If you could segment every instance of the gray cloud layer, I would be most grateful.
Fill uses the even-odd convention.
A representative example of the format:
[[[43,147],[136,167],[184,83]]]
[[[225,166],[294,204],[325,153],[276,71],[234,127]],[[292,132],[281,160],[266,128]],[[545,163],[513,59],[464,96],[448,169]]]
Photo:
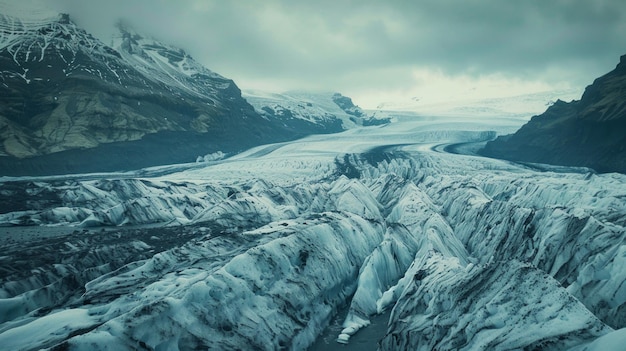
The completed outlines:
[[[226,76],[236,79],[241,85],[265,82],[278,88],[356,89],[365,86],[395,89],[409,89],[415,82],[410,73],[412,69],[434,69],[451,76],[463,74],[477,77],[496,73],[514,79],[537,79],[552,83],[563,82],[580,85],[589,84],[594,77],[611,69],[626,50],[626,7],[623,0],[536,0],[514,1],[492,0],[393,0],[389,1],[359,0],[321,0],[309,1],[287,0],[239,0],[235,1],[203,0],[172,1],[162,0],[111,0],[105,1],[51,0],[59,9],[70,13],[78,23],[103,38],[111,35],[112,24],[119,18],[125,18],[140,30],[184,48],[208,67]]]

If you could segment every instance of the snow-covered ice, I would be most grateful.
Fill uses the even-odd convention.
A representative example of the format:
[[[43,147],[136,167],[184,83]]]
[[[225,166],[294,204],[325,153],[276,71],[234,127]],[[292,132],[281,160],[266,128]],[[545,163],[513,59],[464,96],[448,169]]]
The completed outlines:
[[[517,116],[507,119],[428,118],[408,113],[397,113],[389,125],[354,129],[334,135],[317,135],[293,142],[261,146],[228,158],[124,173],[41,178],[3,178],[0,182],[3,197],[20,195],[29,206],[0,214],[2,225],[35,225],[77,228],[72,234],[27,242],[5,240],[0,258],[0,344],[15,350],[62,347],[73,350],[306,349],[341,309],[348,311],[337,340],[349,343],[351,334],[366,332],[372,316],[390,311],[388,329],[379,346],[381,350],[414,349],[512,349],[597,350],[621,342],[626,321],[626,245],[626,175],[598,174],[586,169],[547,168],[445,152],[447,146],[464,144],[471,149],[497,134],[513,132],[524,121]]]

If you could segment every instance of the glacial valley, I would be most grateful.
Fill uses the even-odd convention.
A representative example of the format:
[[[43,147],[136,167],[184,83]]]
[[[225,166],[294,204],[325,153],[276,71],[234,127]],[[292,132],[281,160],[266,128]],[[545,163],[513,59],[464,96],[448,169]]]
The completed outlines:
[[[312,345],[342,310],[342,326],[332,342],[351,343],[351,336],[367,332],[371,320],[385,316],[385,333],[376,343],[379,350],[478,350],[491,349],[594,350],[626,341],[626,220],[626,176],[616,173],[598,174],[589,169],[513,163],[474,155],[473,151],[498,134],[514,132],[524,121],[517,119],[426,118],[411,114],[398,114],[386,125],[354,128],[337,134],[311,136],[297,141],[261,146],[224,159],[143,169],[130,172],[40,177],[1,177],[0,196],[5,204],[0,215],[3,237],[0,258],[0,345],[6,350],[238,350],[305,350]]]

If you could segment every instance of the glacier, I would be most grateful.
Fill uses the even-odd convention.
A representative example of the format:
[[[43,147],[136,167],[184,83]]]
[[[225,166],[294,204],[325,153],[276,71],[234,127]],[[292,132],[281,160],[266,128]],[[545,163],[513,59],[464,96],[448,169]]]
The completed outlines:
[[[227,158],[145,169],[132,172],[0,179],[0,195],[4,203],[0,221],[2,231],[0,263],[0,346],[13,350],[170,350],[213,349],[306,350],[333,321],[339,318],[342,325],[335,341],[349,344],[353,335],[366,332],[375,316],[388,315],[385,335],[374,346],[381,350],[474,350],[495,349],[598,350],[625,343],[626,317],[626,175],[597,173],[590,169],[521,164],[481,157],[472,152],[497,134],[513,133],[524,121],[518,117],[495,119],[445,117],[431,118],[408,113],[395,113],[392,124],[362,127],[331,135],[314,135],[297,141],[261,146]],[[25,228],[36,228],[44,233],[33,238],[24,235]],[[328,348],[343,346],[333,341]]]

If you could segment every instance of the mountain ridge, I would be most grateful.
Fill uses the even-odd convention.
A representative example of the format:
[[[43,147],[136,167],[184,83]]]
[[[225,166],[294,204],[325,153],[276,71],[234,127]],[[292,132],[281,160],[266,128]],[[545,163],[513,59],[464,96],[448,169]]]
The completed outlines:
[[[307,125],[291,125],[262,116],[242,97],[241,91],[234,82],[202,66],[183,50],[136,33],[126,26],[119,25],[120,34],[111,46],[106,45],[72,22],[68,15],[62,14],[52,18],[23,20],[3,14],[0,18],[0,169],[0,175],[36,175],[126,170],[171,163],[192,162],[199,156],[217,152],[233,153],[261,144],[295,139],[319,131]]]
[[[240,91],[232,81],[216,75],[206,75],[190,90],[172,86],[177,77],[172,73],[170,81],[154,79],[157,68],[150,71],[148,65],[126,59],[134,57],[131,51],[116,50],[106,45],[72,23],[67,15],[60,15],[57,20],[40,23],[15,25],[16,21],[5,18],[5,33],[10,33],[1,52],[2,73],[5,108],[0,113],[10,132],[4,135],[3,151],[4,155],[19,157],[36,156],[79,148],[88,148],[115,141],[134,141],[154,132],[191,130],[204,133],[212,120],[229,115],[234,109],[230,101],[238,100],[242,118],[247,114],[260,120],[240,96]],[[199,83],[204,85],[204,91],[198,88]],[[42,49],[34,54],[33,47]],[[14,74],[22,70],[24,74]]]
[[[599,172],[615,172],[626,173],[626,137],[623,133],[626,128],[626,55],[622,55],[615,69],[596,79],[585,90],[580,100],[566,102],[559,100],[551,106],[542,114],[535,116],[515,133],[511,135],[501,136],[490,142],[479,152],[483,155],[515,161],[553,164],[567,166],[582,166],[591,168]]]
[[[291,128],[301,126],[319,133],[329,133],[338,132],[359,126],[369,126],[389,123],[390,118],[376,118],[354,104],[351,99],[337,92],[323,92],[289,91],[281,93],[273,93],[257,90],[243,90],[243,96],[265,118],[275,120]]]

